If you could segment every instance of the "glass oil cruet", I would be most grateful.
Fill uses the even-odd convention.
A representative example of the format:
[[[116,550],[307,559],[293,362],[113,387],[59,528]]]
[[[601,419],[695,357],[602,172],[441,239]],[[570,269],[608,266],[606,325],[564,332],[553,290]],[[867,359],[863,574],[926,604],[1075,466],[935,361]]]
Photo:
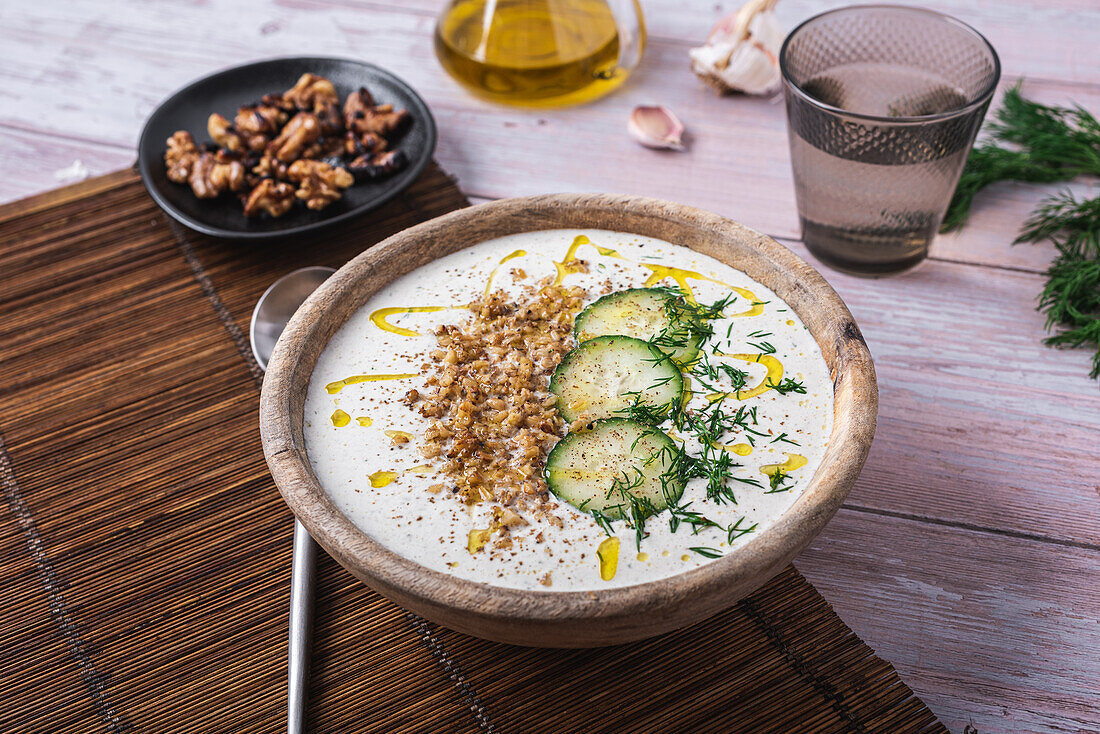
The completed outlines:
[[[641,59],[645,43],[644,21],[638,0],[450,0],[435,29],[436,54],[445,70],[475,95],[495,102],[532,107],[551,107],[578,104],[597,99],[621,85]]]

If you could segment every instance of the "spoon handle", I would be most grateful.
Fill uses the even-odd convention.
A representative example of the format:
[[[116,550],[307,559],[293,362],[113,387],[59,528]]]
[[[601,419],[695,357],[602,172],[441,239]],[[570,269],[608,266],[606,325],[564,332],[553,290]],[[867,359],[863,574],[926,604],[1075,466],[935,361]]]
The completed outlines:
[[[295,520],[290,603],[288,682],[288,734],[302,734],[305,730],[305,712],[310,672],[313,617],[313,607],[316,545],[302,524]]]

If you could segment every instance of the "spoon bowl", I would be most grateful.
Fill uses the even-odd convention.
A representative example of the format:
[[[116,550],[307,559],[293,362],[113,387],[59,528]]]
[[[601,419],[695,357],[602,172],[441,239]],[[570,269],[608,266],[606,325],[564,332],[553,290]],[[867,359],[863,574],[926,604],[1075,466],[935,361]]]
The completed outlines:
[[[313,266],[296,270],[278,279],[262,294],[255,307],[251,318],[249,339],[254,356],[261,369],[266,370],[268,362],[280,335],[293,315],[312,292],[324,282],[335,270],[329,267]]]

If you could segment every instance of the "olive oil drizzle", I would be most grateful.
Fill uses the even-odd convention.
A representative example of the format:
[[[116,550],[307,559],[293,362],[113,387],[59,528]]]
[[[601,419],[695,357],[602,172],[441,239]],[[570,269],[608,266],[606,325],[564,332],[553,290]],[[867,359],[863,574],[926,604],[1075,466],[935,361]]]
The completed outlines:
[[[596,245],[585,235],[577,235],[569,246],[561,261],[554,262],[557,275],[552,285],[559,286],[569,274],[581,271],[581,266],[577,261],[577,250],[584,245],[589,245],[595,248],[600,255],[625,260],[627,259],[614,249]]]
[[[412,306],[410,307],[387,307],[378,309],[372,312],[369,317],[372,323],[379,329],[402,336],[412,337],[423,336],[421,332],[390,324],[387,317],[398,314],[436,312],[446,310],[465,308],[461,306]]]
[[[491,291],[491,288],[501,266],[510,261],[519,257],[525,256],[527,252],[521,249],[517,249],[502,258],[489,274],[483,294],[484,296],[488,296]]]
[[[330,394],[337,394],[345,387],[355,384],[367,382],[405,379],[416,377],[418,373],[400,373],[394,374],[355,375],[335,382],[330,383],[325,386],[326,391]]]
[[[618,537],[612,536],[603,540],[599,545],[597,549],[597,556],[599,560],[600,575],[602,580],[609,581],[613,579],[617,572],[617,568],[620,548],[620,541]]]
[[[697,304],[694,291],[689,284],[688,280],[698,280],[715,283],[729,289],[749,301],[751,307],[745,311],[724,316],[728,318],[736,318],[756,316],[762,314],[764,303],[750,290],[728,284],[697,272],[671,266],[642,262],[641,266],[651,271],[651,275],[644,282],[644,287],[651,287],[670,277],[684,294],[685,299],[690,303]]]
[[[720,352],[714,352],[719,355],[747,362],[763,364],[767,369],[767,373],[759,384],[751,388],[743,389],[732,392],[718,392],[708,395],[707,399],[712,402],[726,398],[733,398],[739,400],[745,400],[755,397],[775,388],[781,382],[784,371],[782,363],[772,355],[764,354],[728,354]]]
[[[760,472],[770,477],[779,472],[785,475],[805,466],[808,462],[807,458],[801,455],[792,453],[784,453],[787,458],[785,462],[777,464],[769,464],[760,466]]]

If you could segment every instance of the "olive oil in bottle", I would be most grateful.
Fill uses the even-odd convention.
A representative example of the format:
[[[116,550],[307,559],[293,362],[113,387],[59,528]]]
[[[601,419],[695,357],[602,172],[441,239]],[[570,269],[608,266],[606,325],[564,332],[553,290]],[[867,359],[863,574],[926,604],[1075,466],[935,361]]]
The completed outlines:
[[[476,95],[493,101],[516,105],[545,107],[578,104],[598,98],[622,84],[630,70],[620,67],[620,33],[613,11],[606,0],[452,0],[437,24],[435,36],[436,53],[445,70]],[[631,2],[639,37],[634,43],[643,43],[644,31],[637,2]]]

